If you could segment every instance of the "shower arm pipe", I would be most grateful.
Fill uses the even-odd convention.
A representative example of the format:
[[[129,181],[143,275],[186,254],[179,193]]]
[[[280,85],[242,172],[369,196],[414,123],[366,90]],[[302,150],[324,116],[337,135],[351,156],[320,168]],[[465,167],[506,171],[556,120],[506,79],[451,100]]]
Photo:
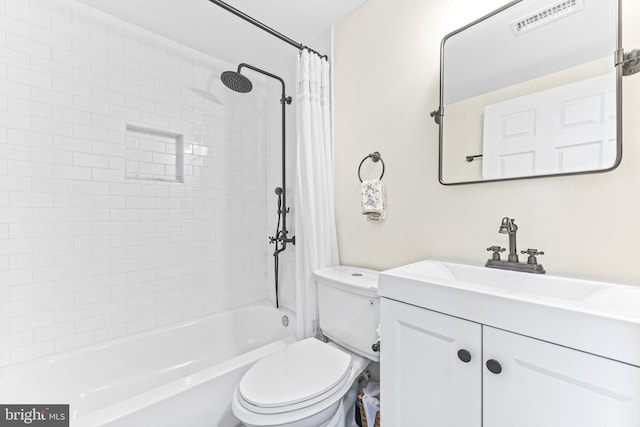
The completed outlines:
[[[259,21],[243,12],[220,0],[208,0],[212,3],[222,8],[240,18],[248,22],[266,32],[274,36],[288,44],[293,46],[301,50],[305,49],[316,54],[322,58],[328,58],[328,55],[323,55],[307,46],[297,42]]]
[[[282,106],[282,192],[282,205],[281,209],[282,219],[282,236],[274,236],[278,239],[281,237],[282,247],[276,250],[276,255],[286,249],[286,243],[293,243],[295,246],[295,236],[291,238],[287,237],[288,232],[287,227],[286,218],[288,211],[286,200],[286,116],[286,111],[285,106],[292,103],[292,98],[286,96],[285,82],[282,78],[278,76],[251,65],[246,63],[240,63],[236,72],[240,73],[243,67],[254,71],[277,80],[280,82],[282,88],[282,92],[280,101]]]

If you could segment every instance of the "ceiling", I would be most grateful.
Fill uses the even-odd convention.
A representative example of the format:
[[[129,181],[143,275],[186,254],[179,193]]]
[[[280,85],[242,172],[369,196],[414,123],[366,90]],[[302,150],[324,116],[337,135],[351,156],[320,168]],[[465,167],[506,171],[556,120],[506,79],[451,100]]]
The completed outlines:
[[[272,36],[207,0],[78,0],[94,8],[223,60],[233,63],[246,62],[273,66],[296,53],[296,48]],[[228,0],[227,3],[295,41],[319,51],[324,49],[314,47],[313,42],[328,32],[332,25],[336,23],[365,1],[363,0]]]

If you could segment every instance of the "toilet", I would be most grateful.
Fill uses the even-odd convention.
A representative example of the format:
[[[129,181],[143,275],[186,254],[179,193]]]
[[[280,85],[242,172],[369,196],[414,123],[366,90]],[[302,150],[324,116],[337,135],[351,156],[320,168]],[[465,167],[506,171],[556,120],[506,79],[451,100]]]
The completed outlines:
[[[326,343],[314,337],[304,339],[291,344],[261,359],[247,371],[236,388],[232,400],[232,412],[247,427],[270,426],[293,427],[345,427],[345,419],[352,419],[358,378],[365,370],[371,361],[379,361],[379,353],[372,347],[380,340],[376,330],[379,325],[379,298],[377,294],[378,272],[373,270],[347,266],[336,266],[314,271],[314,275],[317,285],[320,329],[330,342]]]

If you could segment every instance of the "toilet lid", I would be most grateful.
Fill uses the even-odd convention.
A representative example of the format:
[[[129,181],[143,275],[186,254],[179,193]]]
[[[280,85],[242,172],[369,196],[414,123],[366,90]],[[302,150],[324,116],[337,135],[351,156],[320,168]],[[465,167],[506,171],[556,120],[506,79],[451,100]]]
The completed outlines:
[[[292,405],[311,400],[329,391],[345,382],[350,373],[352,361],[350,355],[314,338],[309,338],[289,345],[284,348],[265,357],[252,366],[243,377],[238,386],[238,391],[243,400],[257,407],[264,408],[274,408]]]

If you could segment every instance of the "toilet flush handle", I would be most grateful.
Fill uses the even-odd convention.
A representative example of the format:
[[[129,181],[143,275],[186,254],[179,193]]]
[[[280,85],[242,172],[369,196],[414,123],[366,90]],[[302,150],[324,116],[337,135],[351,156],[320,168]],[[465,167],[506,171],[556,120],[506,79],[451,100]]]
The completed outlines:
[[[372,351],[376,352],[380,352],[380,340],[378,340],[371,346],[372,350]]]

